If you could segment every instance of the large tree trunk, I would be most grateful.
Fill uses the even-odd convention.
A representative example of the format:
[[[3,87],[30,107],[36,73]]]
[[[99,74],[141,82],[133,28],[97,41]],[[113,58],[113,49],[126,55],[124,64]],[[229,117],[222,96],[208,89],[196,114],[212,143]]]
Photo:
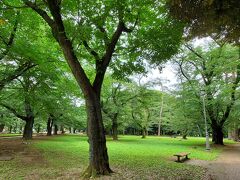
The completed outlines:
[[[26,123],[24,129],[23,135],[23,139],[27,140],[32,139],[33,130],[34,118],[35,117],[32,117],[28,119],[27,118]]]
[[[118,140],[118,126],[117,119],[118,113],[115,113],[113,118],[112,121],[112,134],[113,140]]]
[[[5,125],[4,124],[0,124],[0,133],[3,132]]]
[[[109,166],[108,154],[107,153],[106,140],[104,132],[104,129],[102,117],[102,113],[100,105],[100,98],[95,95],[96,94],[91,94],[90,97],[86,97],[86,107],[88,119],[88,125],[87,130],[89,146],[89,165],[87,169],[84,174],[85,177],[93,177],[99,175],[106,175],[111,173],[112,171]]]
[[[223,132],[222,127],[218,126],[214,125],[216,126],[212,126],[212,132],[213,130],[212,135],[212,140],[214,143],[215,144],[223,145],[223,140],[224,136]]]

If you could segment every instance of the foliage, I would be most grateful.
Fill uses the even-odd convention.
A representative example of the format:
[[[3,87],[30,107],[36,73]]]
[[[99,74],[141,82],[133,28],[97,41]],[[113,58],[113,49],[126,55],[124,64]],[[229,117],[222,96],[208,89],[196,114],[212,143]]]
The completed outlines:
[[[236,0],[221,1],[217,0],[194,1],[188,0],[170,0],[168,4],[171,13],[174,17],[187,23],[186,28],[186,35],[192,37],[212,36],[216,39],[219,39],[225,41],[232,42],[236,44],[240,44],[239,34],[240,36],[240,18],[236,15],[239,14],[240,2]]]

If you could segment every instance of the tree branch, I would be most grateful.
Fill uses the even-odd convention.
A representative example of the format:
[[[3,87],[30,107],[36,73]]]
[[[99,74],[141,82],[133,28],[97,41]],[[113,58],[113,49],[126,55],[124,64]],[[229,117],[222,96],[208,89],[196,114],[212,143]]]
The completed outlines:
[[[190,46],[186,44],[184,46],[188,49],[198,57],[201,59],[205,60],[205,58],[198,53]]]
[[[17,68],[16,70],[6,77],[0,80],[0,92],[3,89],[6,84],[11,82],[13,80],[20,76],[24,73],[31,68],[35,67],[37,65],[35,64],[30,63],[32,62],[27,62]]]
[[[54,27],[55,24],[53,19],[48,15],[46,11],[45,11],[40,8],[39,7],[37,4],[32,2],[28,0],[23,0],[26,5],[31,8],[41,16],[48,24],[51,28],[55,28]],[[51,0],[53,1],[55,0]]]
[[[117,28],[114,33],[108,46],[102,59],[101,64],[97,65],[96,74],[95,79],[93,85],[94,89],[99,91],[101,87],[106,70],[111,60],[113,54],[115,50],[116,45],[121,35],[124,31],[125,26],[123,22],[121,20],[118,24]],[[96,92],[99,93],[101,92]]]
[[[60,4],[61,6],[61,1],[59,0],[44,0],[48,6],[49,9],[53,18],[53,19],[48,16],[46,12],[39,8],[34,5],[36,4],[29,2],[31,1],[23,0],[46,21],[51,28],[52,29],[52,33],[54,37],[59,44],[63,52],[65,58],[78,84],[82,90],[84,94],[84,95],[88,96],[89,92],[93,91],[92,86],[84,70],[79,62],[77,57],[74,51],[73,45],[72,43],[67,36],[65,30],[61,15],[61,9]]]
[[[98,53],[91,48],[90,47],[87,42],[87,41],[84,40],[83,43],[84,46],[89,53],[93,56],[94,56],[94,57],[96,61],[100,61],[100,57],[99,57]]]
[[[4,107],[14,114],[15,116],[25,121],[27,120],[27,117],[19,114],[16,110],[8,105],[4,104],[5,103],[0,103],[0,105]]]

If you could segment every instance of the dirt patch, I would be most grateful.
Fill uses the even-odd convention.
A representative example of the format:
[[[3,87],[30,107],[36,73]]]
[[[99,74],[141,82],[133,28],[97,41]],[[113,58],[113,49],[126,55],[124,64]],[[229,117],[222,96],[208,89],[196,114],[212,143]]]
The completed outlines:
[[[23,141],[21,140],[23,139],[9,138],[7,139],[0,139],[0,160],[10,161],[11,160],[15,158],[16,158],[24,165],[32,165],[36,163],[45,163],[45,161],[43,157],[40,152],[30,146],[31,142],[30,141],[27,143]]]

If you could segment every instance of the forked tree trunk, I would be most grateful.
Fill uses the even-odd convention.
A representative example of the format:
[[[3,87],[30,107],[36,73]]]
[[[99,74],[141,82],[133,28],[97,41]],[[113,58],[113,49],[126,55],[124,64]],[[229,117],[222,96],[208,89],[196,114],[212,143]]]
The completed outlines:
[[[3,132],[5,125],[4,124],[0,124],[0,133]]]
[[[98,175],[107,175],[111,173],[112,173],[112,171],[109,166],[108,154],[107,153],[106,140],[104,132],[104,129],[102,117],[102,113],[100,103],[100,98],[95,95],[96,94],[91,94],[90,97],[86,97],[86,106],[88,121],[88,127],[87,134],[88,132],[89,152],[89,165],[87,169],[84,173],[85,178],[86,177],[94,177]]]
[[[35,117],[31,117],[27,119],[26,122],[24,129],[23,135],[23,139],[26,140],[32,139],[33,130],[34,118]]]

